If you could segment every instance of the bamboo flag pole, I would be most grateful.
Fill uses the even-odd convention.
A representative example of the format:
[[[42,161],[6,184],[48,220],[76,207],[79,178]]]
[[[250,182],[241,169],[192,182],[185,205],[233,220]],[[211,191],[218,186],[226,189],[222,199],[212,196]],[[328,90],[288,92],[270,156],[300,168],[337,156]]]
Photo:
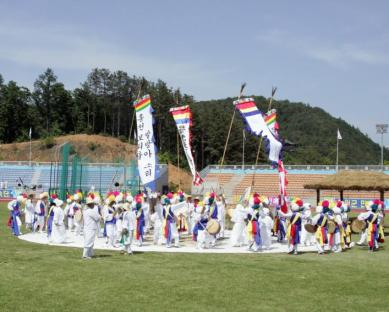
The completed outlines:
[[[228,133],[223,153],[222,158],[220,165],[220,167],[222,167],[224,163],[225,155],[227,148],[233,123],[236,111],[235,106],[234,109],[230,124]],[[240,93],[238,99],[239,101],[241,97],[242,97],[244,88],[245,88],[246,84],[247,83],[243,83],[241,86]]]
[[[181,180],[180,163],[180,147],[179,149],[180,143],[180,136],[178,128],[177,131],[178,129],[176,138],[177,142],[177,159],[178,175],[178,179],[179,191],[181,188]],[[175,100],[177,107],[179,104],[179,102],[178,93],[177,96]]]
[[[145,80],[143,77],[142,80],[140,82],[138,89],[138,91],[136,99],[137,101],[140,97],[140,95],[143,88],[144,88]],[[135,112],[135,108],[132,117],[132,119],[130,128],[129,137],[129,141],[131,144],[131,135],[135,118],[136,113]]]
[[[179,144],[179,134],[177,130],[177,160],[178,174],[179,190],[181,189],[181,182],[180,165],[180,161]]]
[[[261,135],[257,151],[255,164],[253,176],[251,185],[251,189],[253,189],[255,180],[256,171],[255,167],[257,166],[259,160],[259,156],[263,140],[263,138]],[[277,89],[277,87],[272,87],[272,91],[271,96],[269,103],[267,112],[270,111],[272,104],[273,99]]]

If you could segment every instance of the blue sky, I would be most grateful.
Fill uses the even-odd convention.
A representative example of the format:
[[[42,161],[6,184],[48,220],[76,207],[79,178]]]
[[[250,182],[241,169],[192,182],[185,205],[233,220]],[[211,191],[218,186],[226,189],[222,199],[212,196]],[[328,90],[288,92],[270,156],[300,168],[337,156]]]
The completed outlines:
[[[272,85],[279,86],[276,98],[302,102],[321,107],[337,117],[341,117],[359,128],[375,140],[379,141],[375,128],[375,123],[389,123],[389,34],[389,1],[253,1],[190,0],[172,1],[14,1],[0,0],[0,72],[6,81],[12,80],[29,87],[45,68],[52,67],[60,80],[69,88],[75,88],[82,82],[92,67],[105,67],[115,70],[119,69],[154,80],[159,78],[200,100],[233,96],[237,94],[241,82],[247,81],[247,94],[269,95]],[[389,146],[389,133],[384,141]]]

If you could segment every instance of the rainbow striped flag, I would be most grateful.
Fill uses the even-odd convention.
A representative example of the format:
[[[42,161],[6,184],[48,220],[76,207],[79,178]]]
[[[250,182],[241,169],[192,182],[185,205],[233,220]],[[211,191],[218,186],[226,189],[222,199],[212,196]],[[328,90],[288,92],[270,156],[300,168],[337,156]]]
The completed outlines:
[[[189,106],[188,105],[184,106],[172,108],[171,107],[170,111],[176,124],[179,134],[181,138],[182,145],[186,156],[189,167],[193,176],[193,185],[200,185],[203,181],[199,174],[196,170],[196,166],[194,160],[191,142],[192,134],[190,128],[192,125],[192,113]]]
[[[268,126],[269,126],[275,123],[276,121],[276,112],[270,111],[265,117],[265,121]]]
[[[184,107],[175,108],[171,110],[172,115],[177,125],[182,124],[186,124],[188,123],[191,127],[192,123],[192,114],[190,109],[189,106],[182,106]]]
[[[260,114],[260,112],[256,106],[253,98],[247,98],[245,99],[244,99],[237,101],[234,102],[235,107],[239,110],[242,116],[246,117],[253,116],[259,114]]]
[[[151,99],[149,95],[147,95],[135,101],[134,104],[135,111],[138,112],[142,110],[151,105]]]

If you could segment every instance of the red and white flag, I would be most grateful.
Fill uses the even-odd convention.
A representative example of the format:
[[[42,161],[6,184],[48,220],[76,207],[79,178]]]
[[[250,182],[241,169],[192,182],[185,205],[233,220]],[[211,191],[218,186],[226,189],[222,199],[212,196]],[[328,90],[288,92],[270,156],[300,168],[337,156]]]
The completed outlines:
[[[284,167],[282,160],[279,160],[278,165],[279,177],[280,197],[280,201],[281,209],[285,214],[287,211],[287,206],[285,198],[286,198],[287,194],[286,189],[287,184],[288,186],[288,181],[286,176],[287,174],[287,172]]]

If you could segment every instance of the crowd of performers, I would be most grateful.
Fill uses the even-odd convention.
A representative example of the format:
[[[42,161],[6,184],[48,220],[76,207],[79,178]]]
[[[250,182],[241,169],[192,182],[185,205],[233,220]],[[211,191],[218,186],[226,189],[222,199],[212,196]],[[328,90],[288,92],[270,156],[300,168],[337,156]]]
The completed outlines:
[[[83,258],[90,259],[93,255],[93,247],[97,237],[104,238],[107,246],[113,248],[121,248],[122,253],[132,254],[131,246],[135,244],[142,246],[146,233],[150,234],[154,245],[164,245],[168,248],[180,247],[180,240],[191,238],[199,249],[215,247],[219,239],[225,239],[225,221],[228,214],[233,225],[230,237],[230,245],[234,247],[246,246],[248,250],[255,252],[272,248],[273,236],[280,243],[287,243],[289,253],[297,255],[299,246],[316,246],[318,254],[329,252],[341,252],[355,245],[351,239],[352,225],[349,219],[350,207],[341,201],[334,202],[324,201],[315,208],[299,199],[289,203],[287,211],[276,205],[271,205],[266,197],[255,193],[232,209],[227,209],[223,195],[208,193],[202,198],[197,197],[193,198],[183,192],[171,193],[164,195],[140,193],[134,196],[124,192],[115,191],[107,193],[104,198],[95,192],[89,192],[85,197],[80,191],[68,196],[65,203],[54,194],[50,195],[46,192],[41,193],[36,202],[33,194],[22,194],[7,204],[10,214],[8,225],[15,236],[21,235],[22,219],[23,214],[26,229],[47,236],[48,242],[57,244],[66,243],[69,231],[76,236],[83,236],[84,240]],[[378,250],[380,243],[384,241],[383,225],[384,211],[384,204],[377,199],[366,204],[366,211],[359,214],[354,225],[359,226],[361,235],[357,245],[368,245],[370,251]]]

